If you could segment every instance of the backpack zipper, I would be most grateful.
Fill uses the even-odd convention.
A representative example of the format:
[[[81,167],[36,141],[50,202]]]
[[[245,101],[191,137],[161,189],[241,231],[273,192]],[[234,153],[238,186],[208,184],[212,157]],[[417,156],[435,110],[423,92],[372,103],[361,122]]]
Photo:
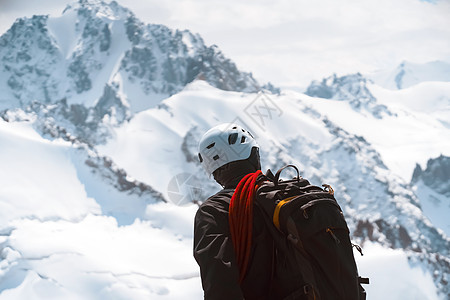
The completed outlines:
[[[319,203],[327,203],[331,204],[335,206],[341,211],[341,209],[339,205],[337,204],[336,200],[331,199],[327,198],[321,198],[323,199],[318,199],[310,201],[300,207],[300,211],[301,209],[303,211],[303,215],[305,219],[308,219],[309,217],[306,210],[310,207]]]
[[[336,244],[340,244],[340,241],[334,233],[331,228],[327,228],[326,231],[327,232],[331,235],[334,240],[335,240]]]

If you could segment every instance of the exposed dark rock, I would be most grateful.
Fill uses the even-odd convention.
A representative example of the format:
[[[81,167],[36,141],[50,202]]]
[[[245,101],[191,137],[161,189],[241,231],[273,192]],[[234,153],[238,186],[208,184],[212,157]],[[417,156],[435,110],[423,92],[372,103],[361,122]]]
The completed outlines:
[[[327,99],[331,99],[344,101],[348,101],[351,105],[353,109],[358,110],[364,109],[370,112],[375,118],[381,118],[385,115],[392,115],[385,105],[378,104],[375,98],[367,87],[368,80],[359,73],[338,77],[335,75],[325,78],[321,81],[313,81],[307,89],[306,94],[312,97],[317,97]]]
[[[421,180],[424,184],[435,190],[435,191],[448,197],[450,197],[450,157],[441,155],[439,157],[428,160],[427,165],[424,171],[417,163],[414,170],[411,181],[414,184]]]
[[[77,93],[82,93],[82,92],[90,90],[92,86],[92,83],[89,77],[89,75],[85,68],[85,66],[81,58],[79,57],[78,57],[70,64],[68,70],[67,75],[72,78],[74,79],[75,84]]]

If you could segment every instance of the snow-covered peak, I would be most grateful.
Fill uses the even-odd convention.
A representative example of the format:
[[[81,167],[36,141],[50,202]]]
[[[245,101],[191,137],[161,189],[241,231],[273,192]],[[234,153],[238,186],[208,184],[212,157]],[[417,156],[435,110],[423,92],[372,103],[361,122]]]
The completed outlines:
[[[367,111],[377,118],[381,118],[385,115],[390,115],[391,113],[386,106],[378,104],[375,97],[372,94],[368,88],[369,81],[359,73],[338,77],[335,74],[320,81],[313,81],[307,89],[306,94],[312,97],[316,97],[335,100],[348,101],[353,108],[358,111],[364,110]]]
[[[119,5],[116,1],[111,1],[110,3],[100,0],[80,0],[71,4],[67,5],[62,14],[69,14],[73,11],[76,11],[80,17],[96,17],[112,19],[112,20],[124,18],[130,15],[134,15],[130,10],[124,7]]]
[[[95,105],[103,95],[107,84],[117,93],[134,113],[155,106],[163,99],[182,90],[186,84],[201,77],[212,85],[221,89],[235,91],[256,91],[260,87],[250,73],[243,72],[215,46],[206,46],[200,36],[186,31],[173,30],[163,25],[143,24],[133,13],[116,2],[107,3],[102,1],[81,0],[66,7],[62,16],[54,18],[43,16],[19,19],[0,39],[0,109],[20,107],[35,101],[43,103],[53,103],[65,98],[69,104],[82,104],[89,107]]]
[[[35,108],[39,109],[36,113],[41,113],[40,107],[54,104],[61,105],[62,111],[70,111],[65,117],[55,116],[54,120],[62,120],[59,125],[72,129],[71,132],[91,132],[95,129],[103,127],[100,123],[116,126],[130,118],[133,114],[158,105],[164,99],[180,91],[190,82],[201,79],[222,90],[251,92],[259,90],[259,85],[250,73],[241,72],[231,60],[225,57],[217,46],[206,46],[200,35],[191,33],[187,30],[173,30],[163,25],[142,23],[132,12],[113,1],[109,3],[102,1],[81,0],[66,7],[62,16],[56,17],[40,16],[18,19],[7,33],[0,37],[0,110],[20,108],[27,110]],[[80,137],[92,143],[100,143],[99,135],[86,134]],[[67,124],[67,120],[76,122],[71,125]]]
[[[450,63],[443,61],[435,61],[422,64],[414,63],[405,61],[393,69],[389,70],[382,70],[368,75],[369,78],[379,85],[389,89],[400,89],[407,88],[422,82],[431,81],[443,81],[450,82]]]
[[[424,212],[435,226],[441,229],[450,237],[450,220],[448,217],[450,214],[450,207],[449,203],[450,195],[450,157],[448,156],[441,155],[436,158],[429,159],[424,170],[419,164],[417,164],[413,174],[411,183],[414,187],[414,190],[421,200],[421,206]]]
[[[429,159],[426,166],[424,170],[417,164],[414,170],[412,178],[412,182],[416,183],[421,180],[425,184],[433,189],[438,192],[450,198],[450,157],[442,155],[438,157],[433,159]]]
[[[319,81],[313,81],[307,89],[306,94],[310,96],[328,99],[347,100],[352,100],[356,98],[359,98],[361,102],[368,102],[373,101],[373,97],[366,87],[368,81],[359,73],[339,77],[335,74]]]

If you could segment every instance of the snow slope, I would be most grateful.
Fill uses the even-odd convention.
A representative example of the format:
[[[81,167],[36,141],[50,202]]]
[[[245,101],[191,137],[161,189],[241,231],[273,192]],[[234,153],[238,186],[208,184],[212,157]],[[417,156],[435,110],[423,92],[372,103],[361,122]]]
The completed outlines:
[[[128,201],[127,205],[140,209],[131,194],[121,193],[109,185],[109,190],[101,180],[86,177],[86,172],[80,172],[79,159],[83,157],[75,146],[63,140],[50,141],[42,138],[31,126],[33,122],[6,122],[0,118],[0,162],[2,169],[0,176],[3,187],[0,199],[0,299],[184,299],[197,299],[201,297],[201,293],[197,267],[191,253],[193,218],[197,206],[192,204],[184,207],[175,206],[161,202],[152,202],[143,207],[140,218],[128,225],[118,226],[122,216],[115,218],[102,211],[101,205],[97,201],[105,200],[97,193],[95,199],[88,197],[94,185],[108,196]],[[133,211],[134,216],[139,216],[138,211]]]
[[[35,218],[42,221],[62,218],[69,221],[76,221],[82,219],[89,213],[100,214],[100,208],[94,199],[88,197],[83,185],[78,179],[76,169],[70,159],[70,145],[62,141],[49,141],[42,138],[31,127],[31,123],[8,123],[0,119],[0,140],[1,150],[0,163],[2,170],[0,177],[3,187],[0,197],[0,223],[2,227],[8,226],[11,221],[20,218]]]
[[[448,217],[450,213],[450,208],[449,197],[438,193],[426,185],[422,181],[415,186],[416,193],[421,200],[422,209],[425,215],[428,216],[435,226],[441,229],[445,232],[447,236],[450,236],[450,221]]]
[[[387,249],[378,244],[368,243],[364,245],[364,256],[360,256],[358,252],[354,252],[355,257],[360,273],[370,278],[370,285],[364,285],[368,299],[408,299],[423,300],[440,299],[434,288],[434,284],[431,274],[418,267],[412,268],[408,261],[408,257],[400,250]]]
[[[162,192],[167,194],[167,184],[176,173],[187,172],[194,173],[203,179],[203,172],[199,172],[198,164],[187,163],[186,154],[181,151],[184,139],[190,130],[194,130],[197,134],[192,144],[196,144],[200,135],[210,127],[222,122],[235,122],[239,123],[249,119],[245,124],[263,147],[270,148],[273,144],[281,146],[297,136],[299,129],[290,127],[288,122],[300,114],[304,117],[298,120],[302,123],[299,126],[305,134],[305,138],[315,143],[322,143],[326,146],[331,140],[331,136],[325,129],[320,127],[311,117],[301,112],[301,108],[289,101],[282,99],[284,107],[282,112],[270,98],[267,103],[268,107],[279,111],[273,112],[273,119],[267,119],[263,124],[258,117],[253,119],[247,117],[254,114],[254,109],[265,103],[255,94],[247,94],[221,91],[214,88],[203,81],[199,80],[187,86],[183,92],[164,100],[158,108],[145,111],[138,114],[131,120],[116,130],[116,136],[105,145],[101,145],[96,148],[103,154],[113,158],[116,163],[124,168],[134,177],[145,182],[153,182],[155,188]],[[269,126],[271,131],[271,136],[264,136]],[[195,148],[189,151],[196,152]]]
[[[11,192],[3,195],[0,204],[10,210],[2,216],[3,222],[0,229],[0,299],[197,299],[203,297],[198,268],[192,256],[192,223],[197,206],[191,201],[201,201],[220,188],[203,173],[195,157],[197,141],[208,128],[222,122],[236,122],[247,127],[261,144],[263,169],[270,168],[274,170],[287,163],[297,163],[305,177],[317,185],[327,181],[335,187],[355,240],[363,242],[365,256],[360,258],[360,274],[371,276],[372,282],[368,289],[371,299],[385,299],[380,290],[388,290],[393,299],[404,299],[405,294],[426,299],[441,299],[433,282],[441,278],[445,279],[446,266],[439,263],[448,260],[448,239],[434,230],[417,205],[418,199],[404,186],[404,182],[384,166],[380,158],[368,143],[338,127],[313,107],[308,96],[287,93],[279,96],[228,92],[214,88],[199,79],[187,86],[182,92],[162,101],[158,107],[141,112],[118,128],[108,143],[95,149],[81,147],[79,142],[68,139],[43,139],[34,128],[38,121],[29,115],[6,122],[0,119],[0,145],[9,152],[0,152],[0,158],[5,171],[1,177],[9,183]],[[161,196],[137,196],[130,190],[121,191],[111,180],[115,173],[98,168],[104,160],[94,159],[110,156],[114,164],[125,170],[127,183],[144,182],[151,185]],[[383,278],[397,273],[401,288]],[[22,205],[17,199],[28,199],[30,207]],[[182,202],[177,196],[191,192]],[[369,184],[362,191],[354,185]],[[369,240],[385,246],[370,246]],[[424,283],[419,286],[414,285],[417,279]],[[35,188],[40,183],[45,189]],[[352,180],[360,175],[361,181]]]
[[[299,93],[290,93],[291,97],[299,98],[313,108],[325,114],[338,125],[348,131],[365,138],[380,154],[385,164],[393,171],[409,183],[416,163],[424,165],[430,157],[436,157],[441,154],[450,156],[450,82],[427,82],[405,89],[396,91],[388,90],[371,83],[368,87],[376,99],[377,103],[389,107],[390,115],[385,115],[381,118],[376,118],[368,111],[353,110],[349,102],[317,98],[312,98]]]
[[[118,129],[114,138],[105,145],[98,147],[100,153],[111,157],[128,171],[130,175],[144,182],[151,182],[171,202],[177,204],[177,199],[171,196],[171,182],[182,174],[190,175],[190,187],[197,191],[190,198],[196,201],[205,199],[219,188],[208,180],[195,158],[197,142],[203,132],[216,124],[226,122],[236,122],[248,128],[257,139],[261,147],[263,170],[270,168],[274,170],[287,163],[293,163],[299,165],[303,175],[317,185],[326,182],[340,188],[340,197],[344,210],[349,218],[349,224],[355,238],[370,239],[394,248],[403,247],[414,251],[398,254],[404,258],[413,256],[424,246],[429,252],[440,251],[449,243],[448,238],[434,230],[429,220],[423,216],[416,197],[407,186],[406,181],[390,170],[384,163],[384,156],[379,156],[374,149],[384,149],[375,143],[373,147],[364,139],[344,131],[346,123],[340,128],[331,116],[339,115],[344,120],[358,117],[353,108],[345,106],[345,102],[332,102],[325,104],[318,98],[312,99],[305,95],[287,92],[279,96],[260,94],[249,94],[219,91],[203,81],[196,81],[187,86],[182,92],[161,102],[158,108],[141,112]],[[392,127],[405,122],[404,130],[414,130],[407,127],[414,123],[409,119],[378,123],[378,127],[386,132]],[[408,271],[416,275],[405,272],[402,280],[406,287],[411,283],[407,277],[416,278],[422,273],[412,268]],[[430,283],[432,267],[424,267],[423,278]],[[436,291],[418,290],[419,295],[429,295],[430,299],[435,299]],[[431,259],[429,263],[445,272],[448,268]],[[376,124],[378,118],[369,119],[366,133],[370,133],[370,125]],[[444,249],[442,260],[448,260],[447,255]],[[428,120],[419,118],[424,124],[428,125]],[[414,163],[412,154],[407,163]],[[403,299],[399,292],[394,299]],[[374,232],[372,237],[366,236],[367,232]],[[425,137],[429,133],[423,129],[422,133]],[[427,129],[435,129],[430,125]]]
[[[450,152],[450,82],[420,82],[410,87],[399,90],[390,90],[373,83],[366,83],[365,79],[353,78],[353,82],[349,80],[351,84],[345,83],[340,86],[332,83],[328,84],[314,85],[318,88],[315,93],[323,91],[331,91],[331,87],[338,91],[329,99],[308,97],[305,95],[292,93],[293,97],[301,98],[313,108],[326,114],[328,118],[346,130],[364,138],[380,154],[383,161],[390,170],[402,177],[405,182],[409,182],[412,177],[414,168],[418,165],[424,167],[429,159],[444,155],[448,156]],[[420,183],[414,187],[424,213],[437,227],[445,231],[449,237],[448,216],[450,210],[448,195],[442,194]],[[361,105],[363,97],[370,98],[370,106]],[[442,187],[450,179],[448,176],[441,179],[435,178],[439,182],[443,180]],[[383,107],[385,112],[380,112],[372,108]],[[333,77],[333,81],[345,81],[340,78]],[[341,89],[347,90],[347,94],[339,91]]]

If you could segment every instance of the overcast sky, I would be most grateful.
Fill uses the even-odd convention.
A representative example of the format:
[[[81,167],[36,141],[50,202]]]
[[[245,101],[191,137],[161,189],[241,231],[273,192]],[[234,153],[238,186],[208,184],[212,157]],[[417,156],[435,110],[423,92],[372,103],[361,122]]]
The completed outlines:
[[[430,2],[415,0],[246,0],[117,0],[119,4],[129,8],[145,23],[157,23],[166,25],[174,29],[187,29],[200,34],[208,45],[216,44],[226,56],[236,62],[240,69],[251,72],[261,82],[270,81],[276,85],[304,87],[313,79],[320,79],[333,73],[340,75],[357,72],[367,73],[379,69],[393,68],[404,60],[420,63],[436,60],[444,60],[450,62],[450,0],[438,0]],[[65,6],[74,1],[60,0],[0,0],[0,35],[7,31],[16,18],[38,14],[49,14],[56,17],[61,14]]]

